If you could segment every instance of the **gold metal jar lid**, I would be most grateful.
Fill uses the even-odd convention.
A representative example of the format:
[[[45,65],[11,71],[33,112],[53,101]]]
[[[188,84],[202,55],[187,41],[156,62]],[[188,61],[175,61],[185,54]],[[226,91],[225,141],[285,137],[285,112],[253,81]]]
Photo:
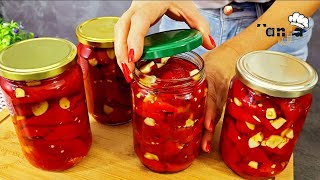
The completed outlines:
[[[311,92],[313,88],[316,84],[318,80],[318,76],[316,71],[307,63],[293,56],[283,53],[276,52],[270,51],[255,51],[245,55],[239,59],[237,63],[236,70],[237,74],[242,82],[249,87],[253,89],[274,97],[291,98],[299,97],[306,94]]]
[[[91,19],[84,22],[79,25],[76,29],[76,35],[79,42],[86,45],[103,48],[110,48],[114,47],[114,27],[117,22],[119,18],[117,17],[99,17],[97,18]]]
[[[72,65],[76,62],[75,59],[77,52],[76,46],[72,43],[66,40],[57,38],[36,38],[19,42],[12,45],[6,48],[0,52],[0,76],[12,80],[21,81],[36,80],[40,80],[50,78],[58,75],[62,73]]]

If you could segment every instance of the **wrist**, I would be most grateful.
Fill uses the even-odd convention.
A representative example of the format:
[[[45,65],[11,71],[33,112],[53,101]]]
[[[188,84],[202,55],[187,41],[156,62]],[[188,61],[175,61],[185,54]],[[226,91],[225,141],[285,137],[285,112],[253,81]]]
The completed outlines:
[[[227,79],[228,80],[232,78],[235,74],[235,72],[236,64],[239,58],[243,56],[244,54],[243,52],[239,52],[237,49],[232,46],[228,44],[224,43],[214,50],[209,52],[208,55],[212,57],[205,57],[206,60],[207,58],[206,67],[210,67],[211,71],[216,71],[215,73],[220,77],[223,79]]]

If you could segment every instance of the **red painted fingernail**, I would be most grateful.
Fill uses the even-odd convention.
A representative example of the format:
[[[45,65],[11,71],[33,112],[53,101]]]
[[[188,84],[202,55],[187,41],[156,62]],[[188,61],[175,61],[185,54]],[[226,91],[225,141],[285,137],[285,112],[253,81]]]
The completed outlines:
[[[131,48],[129,51],[128,56],[128,63],[131,63],[134,59],[134,49]]]
[[[213,121],[210,121],[209,130],[211,132],[213,132]]]
[[[210,38],[211,43],[214,47],[215,49],[216,45],[216,44],[214,40],[210,34],[209,36],[209,40]]]
[[[206,152],[209,153],[211,152],[211,142],[209,141],[207,141],[206,148]]]
[[[131,73],[126,63],[122,62],[122,67],[124,75],[125,78],[128,83],[130,83],[132,81],[132,77],[131,76],[130,77]]]

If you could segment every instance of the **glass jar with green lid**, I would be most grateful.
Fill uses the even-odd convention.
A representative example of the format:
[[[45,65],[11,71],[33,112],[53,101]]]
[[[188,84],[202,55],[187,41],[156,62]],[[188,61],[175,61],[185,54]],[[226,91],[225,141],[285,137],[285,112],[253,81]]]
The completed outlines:
[[[118,67],[116,58],[114,52],[114,26],[118,19],[117,17],[100,17],[88,20],[80,24],[76,29],[76,34],[79,42],[78,47],[78,62],[82,68],[87,100],[88,109],[90,114],[99,122],[104,124],[113,125],[123,124],[129,122],[132,117],[132,109],[130,93],[130,84],[126,83],[125,79],[119,67]]]
[[[189,167],[200,152],[200,145],[202,134],[206,103],[206,97],[208,89],[204,68],[204,63],[203,58],[191,51],[202,44],[202,34],[198,31],[190,29],[174,30],[150,35],[145,38],[145,45],[142,60],[136,63],[136,67],[134,71],[134,80],[131,84],[133,104],[133,124],[134,146],[135,151],[141,162],[147,167],[153,171],[163,173],[169,173],[181,171]]]
[[[76,46],[70,42],[66,40],[55,38],[38,38],[20,42],[10,46],[0,52],[0,85],[3,92],[6,104],[9,109],[23,153],[29,162],[36,167],[46,170],[53,171],[61,171],[70,168],[82,160],[87,154],[90,148],[92,142],[92,138],[88,116],[81,68],[76,62]]]

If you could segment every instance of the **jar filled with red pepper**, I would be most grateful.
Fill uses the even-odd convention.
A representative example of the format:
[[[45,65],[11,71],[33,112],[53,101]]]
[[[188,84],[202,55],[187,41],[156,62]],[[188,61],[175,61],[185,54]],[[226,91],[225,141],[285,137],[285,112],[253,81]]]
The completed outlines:
[[[82,160],[87,154],[92,143],[92,139],[87,109],[81,68],[76,63],[76,46],[70,42],[65,40],[54,38],[38,38],[20,42],[6,48],[0,54],[0,85],[14,124],[18,138],[24,154],[28,161],[34,166],[45,170],[54,171],[61,171],[70,168]]]
[[[114,26],[118,19],[117,17],[99,17],[84,22],[77,27],[76,34],[79,42],[78,47],[78,62],[82,68],[89,113],[99,122],[104,124],[113,125],[123,124],[129,122],[132,118],[132,109],[130,91],[130,85],[126,82],[122,73],[118,66],[114,51]]]
[[[135,151],[140,160],[145,166],[154,171],[163,173],[176,172],[186,169],[199,154],[202,135],[207,90],[207,83],[204,71],[204,63],[201,57],[193,52],[184,52],[173,56],[172,53],[190,50],[192,46],[201,45],[202,39],[201,33],[193,30],[177,31],[172,31],[164,32],[146,37],[145,41],[148,46],[144,48],[144,58],[150,58],[147,60],[143,60],[136,63],[136,67],[134,73],[134,81],[131,86],[133,103],[133,124],[134,146]],[[171,41],[177,42],[178,47],[170,46],[172,52],[165,51],[172,42]],[[188,48],[179,46],[181,44],[189,44]],[[170,57],[157,58],[155,54]],[[166,40],[168,41],[162,42],[158,39]],[[156,51],[151,48],[157,47]]]
[[[236,71],[236,76],[232,79],[228,95],[220,142],[220,148],[224,162],[236,173],[241,176],[248,179],[266,178],[273,177],[283,171],[287,165],[289,161],[311,105],[312,98],[311,91],[317,82],[318,78],[316,71],[309,65],[305,62],[294,57],[286,54],[269,51],[255,51],[244,56],[237,62]]]

